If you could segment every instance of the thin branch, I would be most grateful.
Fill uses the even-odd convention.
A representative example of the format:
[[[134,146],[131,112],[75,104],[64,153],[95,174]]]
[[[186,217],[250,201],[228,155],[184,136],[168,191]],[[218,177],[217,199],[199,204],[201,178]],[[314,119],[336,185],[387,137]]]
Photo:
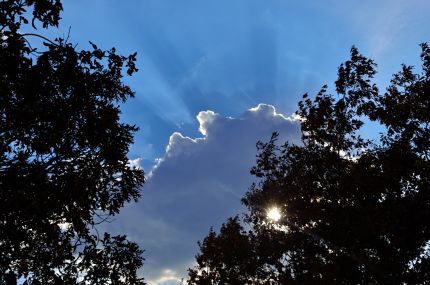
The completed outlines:
[[[42,52],[37,51],[37,49],[32,47],[29,41],[24,37],[24,39],[30,48],[31,49],[31,53],[42,54]]]
[[[68,31],[68,33],[66,39],[65,38],[65,43],[67,43],[70,37],[71,27],[72,26],[69,26]]]
[[[38,34],[32,33],[24,33],[26,34],[21,34],[22,37],[29,36],[39,37],[40,38],[48,42],[53,45],[58,46],[59,46],[58,44],[43,36]]]

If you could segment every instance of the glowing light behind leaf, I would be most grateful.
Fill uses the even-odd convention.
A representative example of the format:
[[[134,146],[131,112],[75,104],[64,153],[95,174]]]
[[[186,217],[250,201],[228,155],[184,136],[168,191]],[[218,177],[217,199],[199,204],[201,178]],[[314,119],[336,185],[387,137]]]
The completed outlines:
[[[271,207],[267,212],[267,218],[273,222],[278,222],[280,220],[281,216],[281,214],[278,208],[276,207]]]

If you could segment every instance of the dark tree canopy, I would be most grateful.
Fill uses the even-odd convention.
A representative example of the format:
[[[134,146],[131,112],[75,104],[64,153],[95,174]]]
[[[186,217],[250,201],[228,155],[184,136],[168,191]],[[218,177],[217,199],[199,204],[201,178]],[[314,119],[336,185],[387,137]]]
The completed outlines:
[[[36,28],[40,23],[43,29],[58,25],[62,6],[60,0],[6,0],[0,2],[0,236],[0,284],[144,284],[142,279],[137,276],[137,270],[143,264],[142,252],[136,244],[127,240],[125,236],[112,236],[107,233],[99,233],[96,226],[117,213],[125,203],[140,197],[139,188],[144,182],[143,171],[129,167],[127,153],[137,127],[119,122],[120,103],[135,95],[122,81],[124,72],[131,76],[137,70],[135,66],[135,54],[126,57],[116,54],[115,48],[105,51],[92,44],[92,50],[78,50],[66,39],[49,40],[43,37]],[[34,38],[44,41],[41,50],[33,48],[30,44]],[[25,34],[19,31],[31,29],[36,32]]]
[[[188,284],[429,284],[430,279],[430,49],[427,44],[421,44],[422,71],[417,74],[411,66],[402,65],[402,70],[394,75],[385,93],[381,94],[372,81],[376,71],[376,64],[359,53],[355,46],[351,50],[351,58],[339,67],[335,96],[329,94],[325,85],[312,101],[306,94],[298,106],[301,119],[302,145],[278,144],[276,133],[268,143],[258,143],[257,165],[250,171],[261,181],[251,187],[242,201],[249,209],[242,222],[237,218],[228,220],[218,233],[211,231],[199,246],[201,251],[197,256],[197,266],[189,271]],[[383,130],[379,140],[371,141],[360,137],[359,130],[371,120]],[[267,209],[275,205],[281,213],[281,219],[276,222],[267,219]]]

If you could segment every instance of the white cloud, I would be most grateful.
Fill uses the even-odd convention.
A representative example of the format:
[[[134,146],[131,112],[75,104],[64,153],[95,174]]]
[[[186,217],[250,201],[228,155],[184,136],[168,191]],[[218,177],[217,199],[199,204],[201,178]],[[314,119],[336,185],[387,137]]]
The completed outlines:
[[[128,166],[133,169],[143,169],[141,165],[142,161],[142,158],[138,158],[134,159],[128,160]]]
[[[145,250],[146,263],[143,269],[144,276],[155,285],[172,284],[187,274],[187,268],[194,264],[194,257],[198,252],[197,242],[206,236],[211,226],[218,228],[228,217],[241,213],[244,209],[239,201],[253,181],[249,171],[255,162],[256,149],[255,145],[258,140],[267,141],[275,130],[280,133],[280,141],[288,140],[296,143],[299,138],[299,125],[296,117],[290,117],[277,113],[273,106],[260,103],[257,107],[247,110],[238,118],[226,117],[209,110],[200,112],[197,116],[201,138],[190,138],[178,132],[173,133],[170,137],[164,157],[157,160],[146,185],[143,188],[141,201],[137,204],[128,205],[114,223],[110,224],[110,229],[129,236],[133,241],[138,241]]]
[[[209,110],[205,111],[201,111],[196,117],[199,123],[199,130],[202,135],[206,136],[207,134],[207,126],[211,124],[215,120],[218,115],[214,112]]]
[[[158,285],[175,285],[180,284],[181,280],[181,277],[179,277],[176,271],[169,269],[164,269],[161,274],[160,276],[153,280],[147,280],[147,282],[151,285],[151,284]]]

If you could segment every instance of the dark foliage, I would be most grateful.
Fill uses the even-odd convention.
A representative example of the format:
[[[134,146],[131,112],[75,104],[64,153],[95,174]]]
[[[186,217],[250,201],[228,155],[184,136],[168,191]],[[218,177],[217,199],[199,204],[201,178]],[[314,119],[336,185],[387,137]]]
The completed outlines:
[[[430,279],[430,54],[428,44],[421,44],[422,73],[415,73],[412,67],[403,65],[401,71],[394,75],[386,92],[382,95],[371,81],[376,72],[374,62],[361,55],[354,46],[351,50],[351,58],[339,67],[336,85],[337,96],[329,95],[325,85],[312,101],[306,94],[300,104],[298,113],[301,117],[302,145],[278,144],[276,133],[268,143],[258,143],[257,165],[250,172],[261,180],[252,186],[242,201],[250,209],[244,220],[250,230],[244,231],[238,219],[229,220],[218,234],[212,231],[200,245],[201,253],[197,255],[197,266],[189,271],[188,284],[429,284]],[[378,141],[364,140],[358,133],[366,120],[385,130]],[[267,219],[267,209],[273,205],[279,208],[283,218],[276,222]]]
[[[144,284],[143,280],[137,277],[137,270],[143,264],[142,252],[135,243],[130,242],[123,236],[99,235],[96,226],[118,212],[124,204],[139,197],[139,188],[144,182],[143,170],[130,168],[126,155],[137,127],[119,122],[120,103],[135,95],[122,81],[124,70],[130,75],[136,71],[134,54],[128,57],[117,55],[114,48],[105,52],[93,44],[90,51],[78,50],[65,39],[49,40],[35,32],[24,34],[19,31],[32,28],[27,17],[32,12],[31,24],[34,30],[39,22],[45,28],[58,25],[62,6],[59,0],[6,0],[0,2],[0,235],[0,284]],[[31,47],[30,41],[35,38],[44,40],[42,52]]]

